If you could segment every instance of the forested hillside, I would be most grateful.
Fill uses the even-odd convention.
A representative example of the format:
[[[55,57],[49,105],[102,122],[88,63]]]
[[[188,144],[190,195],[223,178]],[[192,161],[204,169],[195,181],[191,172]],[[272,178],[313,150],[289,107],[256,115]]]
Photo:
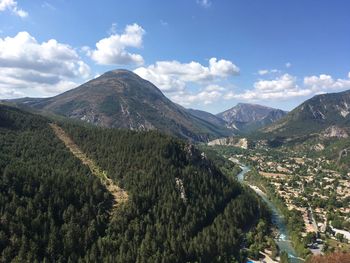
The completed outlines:
[[[0,256],[0,262],[77,262],[100,236],[104,235],[108,217],[107,213],[110,206],[110,197],[98,179],[90,175],[90,171],[75,158],[55,136],[44,118],[26,113],[0,105]]]
[[[224,175],[205,157],[191,145],[157,132],[136,132],[107,129],[64,122],[58,123],[88,157],[92,159],[115,181],[128,192],[129,200],[110,217],[111,197],[99,180],[90,173],[89,169],[73,156],[55,136],[51,130],[47,119],[4,106],[0,106],[0,173],[0,214],[0,247],[1,261],[33,262],[37,261],[56,262],[220,262],[242,261],[241,247],[245,238],[245,231],[257,224],[259,219],[267,218],[265,207],[254,194],[242,188],[235,180]]]
[[[199,260],[203,262],[229,262],[232,256],[238,260],[240,247],[243,238],[242,229],[255,222],[265,212],[260,210],[262,205],[255,196],[245,192],[233,178],[229,179],[225,176],[195,148],[170,137],[154,132],[141,132],[121,131],[92,127],[84,128],[73,125],[65,124],[64,128],[72,135],[73,140],[116,180],[126,189],[131,197],[131,201],[110,224],[107,236],[100,239],[90,252],[90,258],[98,258],[102,260],[112,260],[127,262],[159,262],[182,262]]]

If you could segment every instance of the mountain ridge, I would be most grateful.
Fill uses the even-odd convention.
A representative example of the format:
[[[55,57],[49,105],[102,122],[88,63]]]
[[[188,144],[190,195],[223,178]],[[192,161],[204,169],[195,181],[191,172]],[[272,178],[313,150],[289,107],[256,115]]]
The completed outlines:
[[[257,104],[243,103],[238,103],[237,105],[229,109],[219,113],[215,115],[225,121],[226,121],[228,127],[239,130],[247,132],[255,130],[262,127],[270,124],[278,120],[287,114],[282,110],[269,107]]]
[[[332,126],[336,126],[339,128],[346,128],[350,127],[350,90],[334,93],[329,93],[317,95],[305,101],[294,109],[284,117],[278,121],[262,129],[261,131],[266,134],[270,134],[276,136],[298,136],[321,132]]]
[[[71,118],[78,119],[97,125],[105,127],[138,130],[152,130],[156,129],[175,136],[196,141],[206,141],[213,138],[222,137],[232,135],[231,131],[223,126],[219,126],[192,115],[187,110],[171,101],[154,85],[150,82],[141,78],[136,74],[130,71],[121,69],[109,71],[96,78],[89,81],[75,88],[50,98],[25,98],[11,101],[17,104],[45,112],[49,112]]]

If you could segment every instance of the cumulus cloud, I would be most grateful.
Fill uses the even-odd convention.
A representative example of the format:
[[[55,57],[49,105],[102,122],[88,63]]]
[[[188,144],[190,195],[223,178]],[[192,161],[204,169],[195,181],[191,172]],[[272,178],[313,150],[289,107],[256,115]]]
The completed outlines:
[[[296,77],[292,76],[288,74],[283,74],[283,75],[271,80],[260,80],[254,83],[254,89],[248,90],[242,93],[232,93],[234,92],[228,93],[225,97],[225,99],[241,99],[251,101],[263,100],[276,99],[289,99],[295,97],[306,96],[311,94],[311,90],[307,89],[303,89],[298,86],[296,81]]]
[[[304,78],[304,84],[315,92],[330,92],[343,90],[348,89],[350,88],[350,76],[348,76],[348,79],[333,79],[333,77],[329,75],[325,74],[321,74],[318,76],[308,76]]]
[[[196,0],[197,4],[198,4],[203,7],[205,8],[209,8],[212,4],[213,3],[209,0]]]
[[[22,9],[18,8],[18,4],[17,1],[11,0],[0,0],[0,12],[3,11],[8,10],[12,12],[14,14],[22,18],[27,17],[28,15],[28,13]]]
[[[99,40],[96,44],[96,49],[91,50],[86,48],[87,54],[89,56],[97,63],[103,65],[128,65],[133,64],[140,65],[144,63],[143,57],[141,55],[132,53],[126,49],[130,47],[135,48],[141,48],[143,39],[143,35],[145,34],[145,30],[140,26],[135,23],[134,24],[126,26],[124,32],[120,34],[115,33],[115,26],[112,25],[111,35],[109,37]]]
[[[152,82],[163,91],[167,92],[171,92],[184,90],[187,84],[190,83],[204,84],[210,81],[218,80],[232,76],[238,75],[240,70],[237,66],[230,61],[222,59],[218,60],[215,58],[210,58],[208,67],[194,61],[187,63],[181,63],[177,61],[159,61],[147,67],[143,67],[137,68],[134,72],[143,78]]]
[[[346,79],[335,79],[331,76],[326,74],[322,74],[318,76],[306,76],[300,86],[297,83],[297,78],[289,74],[284,74],[274,79],[266,80],[259,80],[254,83],[254,88],[240,93],[229,92],[224,95],[224,99],[238,99],[250,101],[271,100],[286,100],[298,97],[310,96],[327,92],[339,92],[350,88],[350,76]]]
[[[184,106],[189,106],[195,104],[202,104],[206,105],[211,104],[220,100],[224,95],[224,91],[225,93],[226,89],[218,85],[210,85],[196,93],[194,92],[182,91],[176,94],[171,95],[170,98],[175,102]]]
[[[45,93],[42,95],[49,95],[64,91],[77,85],[74,81],[74,79],[88,78],[90,75],[90,69],[88,65],[84,63],[73,48],[66,44],[59,43],[56,39],[51,39],[46,42],[39,43],[36,39],[27,32],[19,32],[15,37],[10,37],[0,38],[0,88],[3,90],[13,90],[18,92],[9,95],[23,94],[28,90],[36,90]],[[1,92],[0,95],[8,97],[5,92]]]
[[[297,88],[296,82],[296,78],[288,74],[285,74],[273,80],[260,80],[254,83],[254,88],[259,91],[268,92],[273,92],[293,89]]]

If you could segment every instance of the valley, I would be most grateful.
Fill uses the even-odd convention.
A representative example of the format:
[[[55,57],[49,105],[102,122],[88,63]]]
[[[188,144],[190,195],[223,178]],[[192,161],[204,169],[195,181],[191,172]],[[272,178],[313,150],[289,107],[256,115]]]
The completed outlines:
[[[350,263],[350,1],[292,1],[270,0],[266,1],[224,0],[136,1],[0,0],[0,263]]]
[[[264,147],[245,149],[241,147],[216,145],[211,147],[232,161],[247,164],[252,170],[244,177],[246,181],[262,190],[274,204],[287,220],[287,228],[292,241],[299,256],[305,257],[310,254],[316,255],[335,251],[350,252],[349,236],[350,232],[350,176],[349,171],[338,165],[338,159],[327,159],[322,153],[316,154],[284,146],[277,148]]]
[[[70,202],[55,205],[62,212],[52,214],[52,205],[44,205],[44,212],[53,223],[49,228],[27,226],[27,232],[14,232],[13,228],[0,228],[3,246],[2,262],[14,259],[71,260],[131,262],[143,262],[146,258],[154,262],[231,262],[257,261],[262,258],[270,262],[302,262],[314,256],[337,252],[350,252],[350,207],[349,140],[347,122],[348,116],[343,114],[338,122],[320,106],[319,115],[309,111],[316,108],[317,97],[305,102],[306,106],[298,107],[290,113],[256,104],[240,104],[222,113],[215,115],[202,111],[184,108],[171,102],[152,84],[125,70],[110,71],[75,89],[52,98],[9,100],[0,105],[0,132],[5,146],[1,152],[7,161],[0,168],[5,175],[12,165],[12,174],[20,177],[14,156],[34,171],[44,169],[37,162],[43,158],[40,152],[26,156],[27,148],[10,138],[22,138],[29,142],[40,139],[37,134],[43,133],[60,147],[83,173],[65,169],[66,177],[73,176],[77,180],[88,179],[99,199],[99,204],[95,204],[99,214],[91,210],[83,212],[99,222],[92,231],[89,222],[81,223],[81,231],[86,237],[94,230],[93,238],[88,242],[73,239],[60,229],[62,242],[54,238],[50,242],[55,242],[56,255],[44,244],[41,250],[34,251],[26,247],[28,242],[35,245],[40,241],[31,238],[34,233],[41,241],[49,242],[43,235],[52,235],[54,229],[71,227],[74,232],[74,223],[81,220],[72,216],[70,224],[64,216],[72,209]],[[23,190],[18,191],[18,186],[28,188],[26,178],[15,186],[10,184],[4,175],[1,183],[4,189],[13,189],[11,194],[23,198]],[[4,222],[15,213],[4,203],[0,203],[4,213]],[[58,172],[50,164],[63,154],[56,153],[47,162],[51,175]],[[306,116],[315,123],[312,132],[303,128]],[[30,176],[41,186],[46,179],[31,172]],[[29,194],[27,204],[21,204],[28,211],[32,198]],[[13,244],[12,236],[20,236],[22,241]],[[14,227],[27,224],[20,217]],[[0,200],[11,200],[7,192]],[[143,112],[136,101],[143,101]],[[330,102],[339,95],[330,94]],[[42,142],[39,147],[53,147]],[[75,247],[66,242],[75,240]],[[323,95],[322,102],[329,98]],[[73,253],[73,247],[79,252]]]

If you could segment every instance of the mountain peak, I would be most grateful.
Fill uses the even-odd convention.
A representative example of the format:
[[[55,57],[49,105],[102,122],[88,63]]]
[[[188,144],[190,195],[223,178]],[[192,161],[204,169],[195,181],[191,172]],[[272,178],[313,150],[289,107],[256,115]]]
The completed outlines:
[[[141,77],[132,71],[125,69],[114,69],[116,70],[111,70],[104,73],[95,79],[108,78],[118,78],[119,80],[128,79],[140,79],[144,80]]]
[[[134,76],[137,77],[135,76],[140,77],[137,74],[132,71],[125,69],[113,69],[115,70],[111,70],[104,73],[103,75],[109,74],[124,75]]]
[[[238,103],[237,105],[221,113],[216,115],[221,118],[227,122],[229,127],[236,128],[240,130],[250,130],[262,127],[276,121],[282,117],[287,113],[284,111],[261,105],[257,104],[243,103]]]
[[[234,108],[239,106],[240,107],[249,107],[260,108],[271,109],[275,109],[268,106],[258,104],[250,103],[246,103],[240,102],[236,104],[237,105],[232,108]]]
[[[151,130],[156,129],[166,133],[197,141],[205,141],[212,138],[232,135],[231,131],[222,126],[202,120],[194,116],[181,107],[172,102],[154,85],[150,82],[140,77],[133,72],[125,69],[117,69],[105,73],[100,76],[85,83],[76,88],[51,98],[37,99],[28,99],[16,100],[20,104],[40,110],[50,112],[68,117],[82,120],[99,126],[137,130]]]

